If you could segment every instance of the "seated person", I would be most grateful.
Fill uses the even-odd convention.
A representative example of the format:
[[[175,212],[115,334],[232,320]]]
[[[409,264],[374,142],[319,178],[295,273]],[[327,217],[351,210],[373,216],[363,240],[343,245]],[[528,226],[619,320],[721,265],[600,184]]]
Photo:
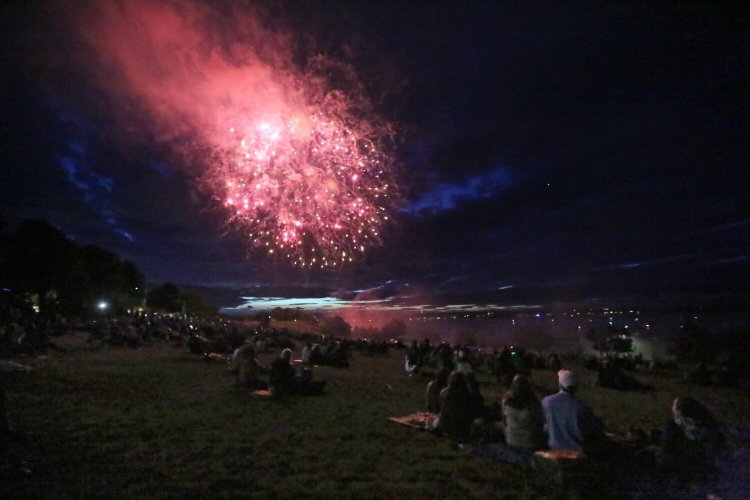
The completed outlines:
[[[302,363],[308,367],[312,362],[312,343],[308,341],[305,345],[302,351],[301,356]]]
[[[293,393],[296,387],[295,371],[291,364],[292,352],[290,348],[284,348],[279,357],[274,360],[271,366],[270,371],[269,389],[273,395]]]
[[[487,414],[487,409],[484,403],[484,399],[481,393],[478,381],[474,372],[464,373],[464,379],[469,395],[469,410],[473,419],[484,419]]]
[[[436,423],[436,429],[446,435],[454,439],[464,442],[468,441],[471,435],[471,428],[473,420],[470,407],[471,404],[470,395],[465,382],[463,373],[455,371],[450,376],[448,380],[448,386],[440,392],[441,410]]]
[[[452,372],[455,367],[453,356],[453,352],[449,344],[441,344],[437,349],[435,353],[437,364],[438,370],[446,369]]]
[[[246,343],[234,351],[229,369],[230,372],[235,374],[235,380],[237,385],[244,388],[253,389],[264,389],[268,386],[259,376],[266,371],[258,362],[253,344]]]
[[[450,373],[446,370],[442,370],[437,373],[436,379],[428,383],[426,391],[426,408],[428,412],[438,414],[440,413],[440,392],[447,386],[448,378]]]
[[[596,417],[590,407],[576,397],[577,381],[575,374],[567,370],[559,370],[558,375],[560,392],[546,397],[542,400],[542,407],[544,411],[549,448],[553,450],[560,449],[582,451],[592,454],[599,454],[603,444],[607,441],[601,420]]]
[[[421,362],[421,356],[416,341],[413,341],[409,348],[408,347],[405,356],[404,368],[407,374],[410,376],[418,372]]]
[[[348,350],[346,346],[340,341],[336,341],[332,349],[328,352],[327,359],[327,364],[331,366],[338,367],[349,367]]]
[[[711,477],[716,476],[715,455],[725,444],[724,436],[720,433],[717,421],[708,409],[693,398],[687,397],[678,397],[673,401],[672,410],[673,418],[666,423],[662,433],[660,452],[657,457],[658,464],[663,470],[676,473],[684,478]]]
[[[545,446],[544,425],[544,415],[541,404],[532,389],[528,379],[525,375],[519,374],[513,378],[510,389],[502,399],[502,420],[506,443],[510,446],[529,449],[541,449]]]
[[[465,374],[471,373],[473,372],[473,368],[472,364],[468,358],[464,349],[460,349],[457,351],[455,371],[456,370]]]

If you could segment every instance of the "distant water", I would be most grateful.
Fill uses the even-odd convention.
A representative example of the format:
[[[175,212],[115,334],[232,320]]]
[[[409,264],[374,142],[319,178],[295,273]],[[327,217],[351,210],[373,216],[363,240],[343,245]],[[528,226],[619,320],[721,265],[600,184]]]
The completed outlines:
[[[360,333],[379,328],[392,319],[400,319],[407,325],[407,337],[490,346],[513,344],[544,351],[590,351],[590,344],[585,335],[592,328],[609,326],[618,331],[626,331],[633,338],[635,352],[642,354],[647,359],[664,359],[669,357],[668,347],[663,334],[694,324],[718,333],[735,328],[750,328],[748,314],[735,313],[687,314],[643,311],[636,309],[611,309],[604,307],[590,309],[532,304],[527,305],[398,303],[388,299],[363,301],[350,301],[331,297],[309,298],[274,297],[243,297],[242,306],[220,309],[221,314],[236,317],[252,316],[261,311],[269,311],[277,307],[297,309],[313,314],[334,314],[342,317]]]
[[[277,297],[240,297],[243,302],[240,306],[221,308],[219,312],[224,315],[241,317],[253,315],[260,311],[269,311],[277,307],[284,308],[299,309],[307,312],[316,313],[334,312],[342,310],[355,309],[365,311],[399,313],[409,312],[416,313],[459,313],[464,312],[475,313],[481,311],[507,311],[541,309],[541,305],[517,305],[505,306],[494,304],[451,304],[439,305],[427,303],[408,303],[391,299],[359,300],[346,300],[333,297],[303,298]]]

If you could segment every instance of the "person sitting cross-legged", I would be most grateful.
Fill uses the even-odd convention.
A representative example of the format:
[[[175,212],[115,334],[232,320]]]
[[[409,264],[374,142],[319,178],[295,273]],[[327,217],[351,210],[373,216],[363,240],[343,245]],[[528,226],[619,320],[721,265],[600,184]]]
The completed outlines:
[[[506,444],[513,447],[538,450],[545,447],[544,426],[544,416],[541,404],[532,389],[527,376],[519,374],[513,378],[510,389],[502,400],[502,421]]]
[[[715,461],[719,451],[725,446],[725,439],[719,428],[718,422],[709,410],[695,399],[688,397],[679,397],[674,400],[672,407],[672,419],[667,422],[662,432],[661,443],[661,449],[657,456],[657,462],[661,470],[672,474],[683,479],[711,478],[716,476],[717,472]]]
[[[573,372],[563,369],[558,372],[559,392],[546,397],[542,401],[542,406],[544,411],[549,448],[553,450],[568,450],[583,451],[590,455],[601,455],[606,448],[609,441],[605,436],[603,424],[600,419],[596,417],[590,407],[576,397],[577,383],[577,378]]]
[[[229,370],[235,374],[235,380],[237,385],[243,388],[252,389],[266,389],[267,385],[265,381],[261,380],[260,375],[267,371],[259,363],[256,356],[255,349],[252,344],[246,343],[234,351]]]
[[[460,442],[468,442],[471,436],[471,429],[473,420],[473,416],[471,412],[471,397],[465,382],[463,373],[455,371],[449,376],[447,387],[440,392],[441,408],[439,416],[436,423],[436,429],[440,432]]]
[[[296,387],[295,371],[291,364],[292,352],[290,348],[284,348],[279,357],[274,360],[271,366],[269,381],[269,389],[273,395],[289,394],[295,391]]]
[[[440,393],[447,385],[450,372],[447,370],[441,370],[436,374],[436,379],[429,382],[426,389],[425,400],[426,398],[426,408],[429,413],[440,414],[441,408]]]

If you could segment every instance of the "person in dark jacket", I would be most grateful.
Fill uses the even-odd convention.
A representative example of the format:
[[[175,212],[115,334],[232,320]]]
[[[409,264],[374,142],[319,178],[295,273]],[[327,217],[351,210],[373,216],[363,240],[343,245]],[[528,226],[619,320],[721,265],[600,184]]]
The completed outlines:
[[[437,424],[437,430],[450,437],[462,442],[467,442],[471,435],[471,427],[473,419],[471,408],[471,397],[466,385],[463,373],[454,371],[449,377],[448,386],[441,393],[441,409]]]
[[[683,479],[716,477],[717,472],[715,461],[716,455],[724,447],[725,439],[719,429],[718,422],[708,409],[693,398],[687,397],[678,397],[673,401],[672,410],[673,418],[666,423],[662,433],[661,444],[661,449],[657,457],[658,464],[663,471],[673,474]]]
[[[437,373],[436,379],[428,383],[426,390],[426,410],[431,413],[439,414],[441,409],[440,395],[442,390],[447,386],[448,380],[450,373],[446,370],[442,370]]]
[[[275,395],[288,394],[294,392],[296,384],[294,368],[291,366],[292,350],[287,348],[282,351],[280,356],[273,361],[270,370],[269,390]]]

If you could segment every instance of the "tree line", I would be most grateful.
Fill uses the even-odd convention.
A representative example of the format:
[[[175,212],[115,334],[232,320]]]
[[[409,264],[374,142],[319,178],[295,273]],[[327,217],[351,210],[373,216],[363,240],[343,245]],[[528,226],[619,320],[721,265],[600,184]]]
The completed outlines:
[[[77,316],[88,316],[105,312],[118,314],[130,309],[145,307],[166,311],[193,311],[206,309],[200,298],[180,293],[175,285],[168,283],[146,292],[144,275],[134,263],[123,259],[115,253],[95,245],[88,244],[82,245],[76,243],[46,221],[38,220],[24,220],[11,232],[4,219],[0,218],[0,297],[4,302],[30,306],[43,316],[53,316],[57,314]]]

